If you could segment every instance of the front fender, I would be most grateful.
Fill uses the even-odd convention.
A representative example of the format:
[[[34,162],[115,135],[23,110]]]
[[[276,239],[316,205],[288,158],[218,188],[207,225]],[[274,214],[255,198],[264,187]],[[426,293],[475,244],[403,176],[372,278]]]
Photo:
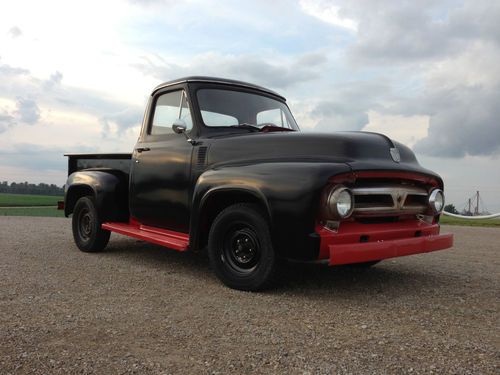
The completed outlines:
[[[344,163],[273,162],[246,165],[226,166],[208,170],[201,174],[196,183],[193,194],[191,227],[194,241],[198,236],[198,230],[206,203],[213,194],[223,194],[237,191],[250,197],[264,209],[268,215],[273,242],[277,251],[292,258],[309,258],[312,247],[309,234],[313,233],[319,202],[320,193],[327,183],[328,178],[336,174],[349,172],[350,168]],[[226,207],[214,207],[219,210]]]
[[[197,205],[200,209],[197,211],[203,210],[207,203],[213,196],[223,194],[230,194],[237,193],[239,194],[253,197],[254,200],[259,203],[264,210],[270,220],[272,221],[272,214],[267,199],[261,190],[255,187],[242,184],[224,184],[224,185],[212,187],[207,190],[204,194],[200,194],[197,196],[202,197]]]

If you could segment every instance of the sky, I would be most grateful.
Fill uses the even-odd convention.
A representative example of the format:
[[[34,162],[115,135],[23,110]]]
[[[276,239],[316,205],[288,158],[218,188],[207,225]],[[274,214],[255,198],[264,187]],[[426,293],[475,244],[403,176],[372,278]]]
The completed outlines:
[[[65,184],[67,160],[62,155],[67,152],[131,152],[138,135],[145,104],[152,89],[161,82],[189,75],[206,75],[243,80],[270,88],[284,95],[302,130],[326,132],[353,130],[381,132],[411,147],[422,165],[437,172],[444,178],[447,201],[461,209],[477,189],[489,211],[500,213],[500,1],[421,0],[417,1],[369,0],[232,1],[186,0],[33,1],[18,0],[0,3],[0,181]]]

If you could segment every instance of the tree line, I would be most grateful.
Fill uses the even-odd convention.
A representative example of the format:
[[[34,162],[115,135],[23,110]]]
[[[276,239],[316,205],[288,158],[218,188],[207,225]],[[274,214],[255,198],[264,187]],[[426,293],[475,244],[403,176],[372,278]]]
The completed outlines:
[[[23,194],[43,195],[56,196],[60,196],[64,194],[64,188],[58,186],[54,184],[48,184],[44,183],[34,184],[26,182],[19,183],[13,182],[9,184],[6,180],[0,183],[0,193]]]
[[[448,204],[444,206],[444,211],[455,214],[459,214],[459,212],[454,205],[455,204]]]

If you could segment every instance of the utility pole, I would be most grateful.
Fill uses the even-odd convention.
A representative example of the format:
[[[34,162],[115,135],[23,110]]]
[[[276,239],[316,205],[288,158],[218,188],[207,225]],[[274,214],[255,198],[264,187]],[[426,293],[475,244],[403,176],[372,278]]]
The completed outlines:
[[[470,215],[472,214],[471,207],[471,198],[469,198],[468,201],[468,214]]]
[[[479,215],[479,191],[477,191],[476,196],[476,200],[475,215]]]

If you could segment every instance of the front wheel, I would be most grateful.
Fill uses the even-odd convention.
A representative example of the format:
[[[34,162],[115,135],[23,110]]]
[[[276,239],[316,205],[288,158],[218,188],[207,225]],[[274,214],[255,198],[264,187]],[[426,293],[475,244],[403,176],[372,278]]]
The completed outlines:
[[[77,246],[81,251],[88,252],[95,252],[103,250],[106,246],[110,237],[110,232],[101,228],[101,222],[98,211],[95,205],[94,200],[90,197],[81,197],[76,203],[73,211],[72,222],[72,228],[74,240]]]
[[[210,230],[208,242],[208,252],[210,265],[220,280],[230,288],[248,291],[255,291],[262,290],[270,286],[274,278],[277,264],[274,250],[272,245],[268,222],[255,205],[249,204],[235,204],[223,210],[215,219]]]

